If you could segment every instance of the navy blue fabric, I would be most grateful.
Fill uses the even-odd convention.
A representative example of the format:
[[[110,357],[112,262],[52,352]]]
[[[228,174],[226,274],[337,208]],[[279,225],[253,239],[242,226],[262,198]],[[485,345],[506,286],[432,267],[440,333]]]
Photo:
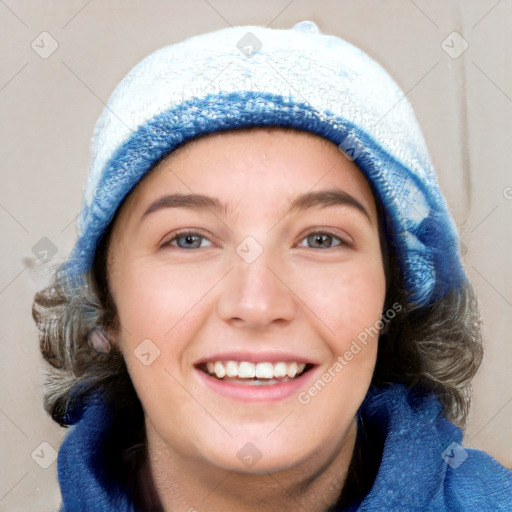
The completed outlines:
[[[58,456],[58,474],[62,497],[62,512],[103,512],[112,511],[120,512],[132,510],[131,501],[110,468],[115,464],[110,455],[116,451],[111,442],[116,437],[112,426],[114,422],[113,412],[100,393],[90,398],[81,410],[75,405],[72,417],[68,416],[67,421],[76,422],[62,443]]]
[[[368,511],[447,511],[512,511],[512,471],[504,467],[486,453],[478,450],[459,447],[458,451],[468,457],[459,465],[448,464],[442,454],[453,443],[462,443],[462,431],[442,415],[440,403],[432,396],[423,397],[401,385],[395,384],[383,389],[370,389],[359,411],[365,423],[377,427],[385,440],[382,459],[372,489],[362,501],[354,505],[353,510]],[[130,499],[113,474],[109,472],[105,454],[108,446],[112,455],[112,440],[116,439],[117,433],[112,431],[113,414],[101,395],[96,395],[74,416],[75,424],[61,446],[58,459],[58,471],[63,501],[61,512],[114,512],[133,511]]]

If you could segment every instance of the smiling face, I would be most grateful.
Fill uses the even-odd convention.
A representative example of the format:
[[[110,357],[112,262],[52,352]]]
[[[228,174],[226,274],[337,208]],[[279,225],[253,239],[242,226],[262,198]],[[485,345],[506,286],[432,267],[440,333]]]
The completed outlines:
[[[383,310],[386,286],[376,206],[371,189],[357,166],[346,158],[333,143],[311,134],[275,128],[227,132],[203,137],[169,155],[140,183],[119,210],[112,232],[108,262],[109,285],[122,328],[115,342],[123,353],[132,380],[145,412],[148,441],[176,463],[188,461],[204,467],[249,473],[276,471],[296,466],[317,469],[353,443],[355,415],[369,387],[377,355],[377,336],[371,337],[352,358],[340,360],[360,333],[377,324]],[[193,193],[210,198],[186,198]]]

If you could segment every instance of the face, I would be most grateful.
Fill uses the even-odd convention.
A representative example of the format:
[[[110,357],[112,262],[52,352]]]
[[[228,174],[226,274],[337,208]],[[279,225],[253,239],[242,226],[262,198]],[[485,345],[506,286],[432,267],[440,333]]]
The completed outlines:
[[[332,143],[314,135],[290,130],[260,128],[205,136],[171,154],[140,182],[121,208],[114,225],[108,255],[109,284],[122,327],[115,341],[125,358],[129,372],[145,412],[148,438],[177,460],[198,462],[201,466],[253,473],[282,470],[332,456],[342,448],[355,424],[355,415],[369,387],[376,359],[378,334],[366,336],[365,343],[356,340],[379,322],[384,304],[386,284],[379,238],[379,223],[373,194],[361,171]],[[185,198],[193,193],[210,199]]]

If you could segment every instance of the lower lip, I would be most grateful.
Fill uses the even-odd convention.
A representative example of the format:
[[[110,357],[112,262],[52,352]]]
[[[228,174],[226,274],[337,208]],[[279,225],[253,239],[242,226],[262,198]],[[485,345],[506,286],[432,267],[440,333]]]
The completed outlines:
[[[260,402],[277,401],[285,399],[296,394],[305,388],[317,368],[313,368],[298,377],[291,380],[276,384],[258,385],[252,385],[245,383],[238,384],[232,381],[226,381],[215,378],[196,368],[200,378],[208,388],[221,395],[237,400],[245,402]]]

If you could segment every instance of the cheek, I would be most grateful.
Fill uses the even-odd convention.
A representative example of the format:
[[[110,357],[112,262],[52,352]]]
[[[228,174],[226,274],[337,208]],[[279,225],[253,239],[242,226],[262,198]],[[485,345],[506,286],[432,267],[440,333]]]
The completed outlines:
[[[365,258],[351,264],[333,266],[329,269],[317,267],[311,267],[307,273],[307,279],[301,279],[298,283],[297,294],[328,329],[327,334],[329,338],[335,337],[343,344],[355,337],[365,329],[373,325],[380,319],[385,300],[386,284],[382,261]]]
[[[132,344],[143,338],[157,339],[161,343],[168,343],[170,339],[176,337],[176,332],[182,331],[185,325],[189,325],[194,317],[196,310],[200,310],[200,305],[218,279],[217,275],[203,267],[185,268],[178,265],[160,264],[139,259],[134,264],[129,266],[122,274],[117,276],[115,300],[122,325],[125,329],[125,333]]]
[[[379,333],[379,322],[384,304],[386,288],[384,270],[380,260],[368,260],[341,268],[337,267],[330,275],[319,271],[314,281],[318,286],[303,287],[301,293],[308,297],[305,301],[328,328],[324,329],[326,344],[330,351],[330,359],[323,367],[318,379],[313,382],[299,394],[298,400],[307,412],[310,404],[314,404],[314,411],[317,416],[328,418],[334,416],[340,420],[352,418],[367,392],[373,373],[377,356]]]

